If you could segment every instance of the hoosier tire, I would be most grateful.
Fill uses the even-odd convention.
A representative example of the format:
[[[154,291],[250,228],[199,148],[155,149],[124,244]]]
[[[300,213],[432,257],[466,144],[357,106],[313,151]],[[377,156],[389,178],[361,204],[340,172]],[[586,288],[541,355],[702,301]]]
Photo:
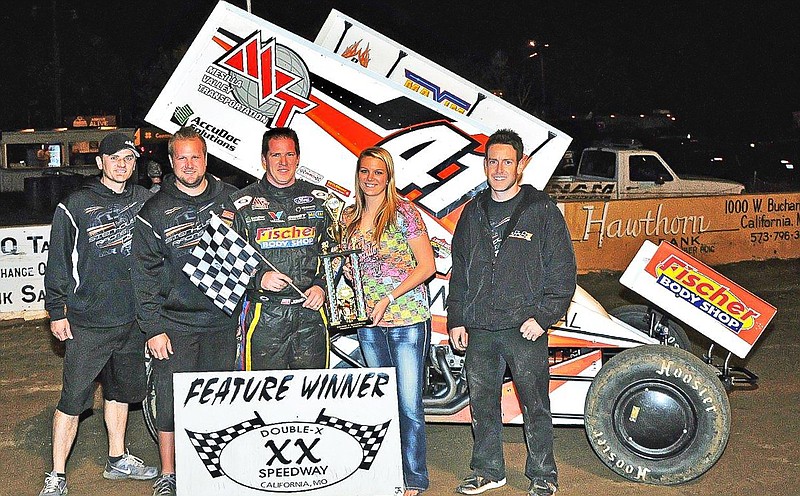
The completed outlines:
[[[699,477],[713,466],[725,450],[730,430],[730,407],[725,390],[712,367],[685,350],[661,345],[646,345],[623,351],[607,362],[596,376],[588,392],[585,405],[585,429],[592,448],[605,465],[621,476],[632,481],[661,485],[680,484]]]
[[[650,308],[644,305],[625,305],[613,309],[608,313],[613,316],[643,332],[650,335],[650,324],[651,314],[655,314],[656,322],[660,319],[662,315],[658,310]],[[684,329],[677,323],[671,319],[667,321],[667,340],[665,344],[687,350],[691,350],[691,343]]]

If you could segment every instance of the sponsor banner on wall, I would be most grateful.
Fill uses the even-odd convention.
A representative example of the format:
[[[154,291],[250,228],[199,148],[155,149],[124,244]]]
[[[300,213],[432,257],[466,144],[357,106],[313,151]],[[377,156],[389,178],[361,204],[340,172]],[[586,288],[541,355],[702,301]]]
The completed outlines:
[[[576,255],[579,271],[624,270],[645,239],[655,243],[668,242],[709,265],[714,265],[747,260],[763,260],[775,258],[797,258],[800,253],[800,193],[776,193],[772,194],[715,196],[704,197],[570,202],[559,203],[567,221]]]
[[[315,43],[333,52],[342,58],[367,69],[378,75],[401,85],[408,90],[419,94],[435,103],[470,117],[485,124],[492,130],[507,128],[515,130],[523,139],[526,154],[536,151],[536,158],[526,170],[524,180],[540,189],[544,188],[571,141],[569,136],[498,97],[352,18],[334,9],[329,15],[316,38]]]
[[[773,306],[691,256],[665,241],[658,245],[646,240],[621,278],[620,282],[740,357],[745,357],[776,313]]]
[[[12,227],[0,228],[0,318],[11,315],[18,316],[20,312],[42,312],[44,308],[44,274],[46,269],[49,246],[50,225],[38,225],[36,226]]]
[[[363,495],[368,496],[395,495],[403,492],[395,372],[394,368],[364,369],[180,373],[174,375],[175,438],[178,493],[202,496],[231,495],[306,494],[313,496]]]

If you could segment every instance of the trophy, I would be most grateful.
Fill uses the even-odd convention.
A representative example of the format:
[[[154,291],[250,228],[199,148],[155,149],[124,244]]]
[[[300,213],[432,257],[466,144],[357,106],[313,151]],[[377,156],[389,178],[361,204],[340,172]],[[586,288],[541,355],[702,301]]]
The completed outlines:
[[[323,205],[331,220],[327,234],[336,243],[331,247],[328,241],[323,242],[320,258],[324,271],[328,290],[324,307],[328,322],[328,328],[332,330],[346,330],[365,326],[371,323],[366,310],[366,305],[358,256],[361,250],[342,250],[341,246],[344,227],[341,218],[345,203],[340,198],[330,192]],[[345,271],[349,272],[349,277],[345,277]]]

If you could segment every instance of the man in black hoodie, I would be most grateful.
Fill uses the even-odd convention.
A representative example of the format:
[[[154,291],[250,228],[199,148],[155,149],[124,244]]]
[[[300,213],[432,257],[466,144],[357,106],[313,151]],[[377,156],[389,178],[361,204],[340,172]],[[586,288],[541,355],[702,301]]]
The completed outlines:
[[[52,334],[65,344],[62,392],[53,420],[52,443],[53,471],[48,473],[40,496],[59,496],[67,494],[65,467],[67,457],[76,437],[80,414],[93,406],[94,380],[99,377],[104,397],[104,417],[108,433],[109,449],[103,476],[108,479],[151,479],[157,475],[156,467],[148,467],[125,450],[125,435],[129,403],[140,402],[145,397],[144,338],[137,325],[130,280],[130,253],[135,216],[150,195],[146,189],[128,183],[139,154],[131,138],[120,132],[108,134],[101,142],[97,162],[102,176],[92,179],[58,205],[53,218],[45,282],[45,307],[50,317]]]
[[[139,324],[148,338],[147,345],[151,355],[156,391],[156,426],[158,430],[162,475],[154,485],[154,495],[175,495],[175,446],[172,374],[176,372],[233,370],[236,349],[236,319],[226,315],[182,273],[182,268],[202,235],[213,213],[230,224],[234,212],[225,209],[224,203],[236,189],[206,172],[207,149],[205,141],[192,127],[183,127],[171,137],[168,147],[174,174],[165,178],[159,191],[146,204],[138,215],[133,245],[134,260],[132,277],[136,294]]]
[[[448,299],[448,327],[452,346],[459,351],[466,350],[465,367],[469,390],[474,442],[471,465],[473,472],[455,490],[463,494],[477,494],[505,485],[506,479],[502,450],[500,393],[505,369],[509,366],[523,409],[524,430],[528,452],[525,473],[531,482],[528,494],[532,496],[550,496],[557,490],[557,471],[553,453],[553,436],[550,410],[547,329],[565,314],[576,286],[576,266],[569,233],[562,214],[546,194],[528,185],[519,185],[524,162],[522,140],[513,130],[499,130],[487,140],[484,166],[489,188],[481,193],[463,209],[452,240],[452,267]]]

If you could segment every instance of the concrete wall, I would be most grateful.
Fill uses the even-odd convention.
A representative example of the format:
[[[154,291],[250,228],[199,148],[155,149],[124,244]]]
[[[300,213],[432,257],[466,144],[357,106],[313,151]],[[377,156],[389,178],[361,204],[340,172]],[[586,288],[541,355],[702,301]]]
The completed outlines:
[[[776,258],[800,258],[800,193],[777,193],[769,194],[641,200],[616,200],[592,202],[567,202],[559,204],[568,223],[580,272],[608,270],[623,271],[645,239],[657,243],[666,240],[707,264],[714,265],[746,260],[762,260]]]

